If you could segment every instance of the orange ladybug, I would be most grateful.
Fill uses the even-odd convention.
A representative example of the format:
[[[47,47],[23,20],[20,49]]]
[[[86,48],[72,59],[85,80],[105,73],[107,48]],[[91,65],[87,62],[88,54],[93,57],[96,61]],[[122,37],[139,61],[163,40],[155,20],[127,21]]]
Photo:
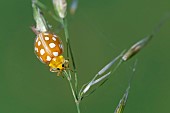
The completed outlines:
[[[43,63],[47,64],[50,68],[50,71],[53,72],[58,72],[58,74],[59,76],[61,72],[67,68],[68,68],[68,60],[65,59],[61,54],[63,53],[63,49],[64,49],[61,41],[57,35],[46,32],[35,32],[37,35],[36,39],[35,40],[34,48],[35,54],[36,54],[38,59]],[[34,31],[34,29],[32,30]]]

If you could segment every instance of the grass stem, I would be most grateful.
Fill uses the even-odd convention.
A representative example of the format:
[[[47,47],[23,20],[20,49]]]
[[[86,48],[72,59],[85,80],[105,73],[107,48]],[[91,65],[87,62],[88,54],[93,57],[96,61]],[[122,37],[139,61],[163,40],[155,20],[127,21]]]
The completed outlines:
[[[74,90],[70,77],[69,78],[70,74],[69,76],[67,72],[65,69],[64,74],[66,77],[69,83],[71,90],[72,94],[74,98],[77,110],[78,113],[80,113],[80,109],[79,104],[80,102],[77,97]]]
[[[69,59],[69,51],[70,53],[71,57],[70,55],[71,58],[74,70],[75,81],[75,85],[76,97],[78,93],[78,82],[76,68],[74,59],[71,47],[69,40],[69,36],[68,29],[67,21],[65,18],[62,22],[62,24],[64,27],[65,36],[67,45],[66,49],[67,47],[67,56]],[[69,69],[69,71],[70,71],[70,70]]]

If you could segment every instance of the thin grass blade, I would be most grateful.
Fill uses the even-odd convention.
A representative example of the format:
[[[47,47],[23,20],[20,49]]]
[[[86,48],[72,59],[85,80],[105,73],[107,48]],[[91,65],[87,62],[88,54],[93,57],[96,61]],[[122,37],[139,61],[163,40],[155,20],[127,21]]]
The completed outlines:
[[[110,73],[108,73],[105,75],[103,75],[105,72],[109,70],[115,62],[121,58],[124,52],[124,50],[122,53],[115,58],[100,70],[88,84],[84,89],[82,92],[84,95],[91,87],[91,86],[97,83],[100,83],[98,82],[104,79],[110,75]],[[101,74],[102,76],[103,74],[102,78],[97,79],[97,81],[95,81],[98,76],[101,76]]]
[[[108,77],[111,73],[112,72],[109,72],[107,73],[101,77],[94,81],[93,81],[92,85],[96,84],[101,81]]]
[[[105,82],[109,79],[108,78],[103,81],[102,82],[102,83],[95,88],[89,93],[81,97],[81,100],[86,97],[87,97],[92,94],[100,87],[105,83],[107,83]]]
[[[124,52],[124,50],[122,53],[115,58],[105,66],[98,72],[98,75],[101,75],[111,68],[114,63],[118,60],[120,59],[118,58],[121,58]]]
[[[92,81],[84,88],[83,93],[86,93],[90,88],[92,86],[96,84],[104,79],[109,76],[111,72],[108,72],[108,73],[104,75],[98,79],[94,81]]]

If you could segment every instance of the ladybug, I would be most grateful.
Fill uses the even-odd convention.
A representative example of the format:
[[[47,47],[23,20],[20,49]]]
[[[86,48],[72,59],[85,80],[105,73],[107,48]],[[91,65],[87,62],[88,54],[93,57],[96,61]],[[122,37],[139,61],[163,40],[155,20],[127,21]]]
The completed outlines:
[[[65,59],[61,54],[62,54],[64,50],[63,45],[60,39],[57,35],[47,32],[35,32],[37,35],[36,39],[35,37],[34,50],[37,57],[42,63],[46,64],[50,67],[50,71],[53,72],[57,72],[59,76],[61,72],[67,68],[68,68],[68,60]],[[34,28],[33,31],[35,30]]]

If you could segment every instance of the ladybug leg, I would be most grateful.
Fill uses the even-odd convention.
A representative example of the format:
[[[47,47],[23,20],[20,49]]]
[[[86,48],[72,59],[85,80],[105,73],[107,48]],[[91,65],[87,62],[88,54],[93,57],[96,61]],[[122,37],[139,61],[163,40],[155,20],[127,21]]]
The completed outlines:
[[[61,76],[59,75],[63,76],[62,70],[57,70],[55,71],[57,74],[57,76]]]
[[[57,74],[57,76],[60,76],[61,75],[61,71],[58,71]]]
[[[66,78],[65,77],[62,73],[62,78]]]

